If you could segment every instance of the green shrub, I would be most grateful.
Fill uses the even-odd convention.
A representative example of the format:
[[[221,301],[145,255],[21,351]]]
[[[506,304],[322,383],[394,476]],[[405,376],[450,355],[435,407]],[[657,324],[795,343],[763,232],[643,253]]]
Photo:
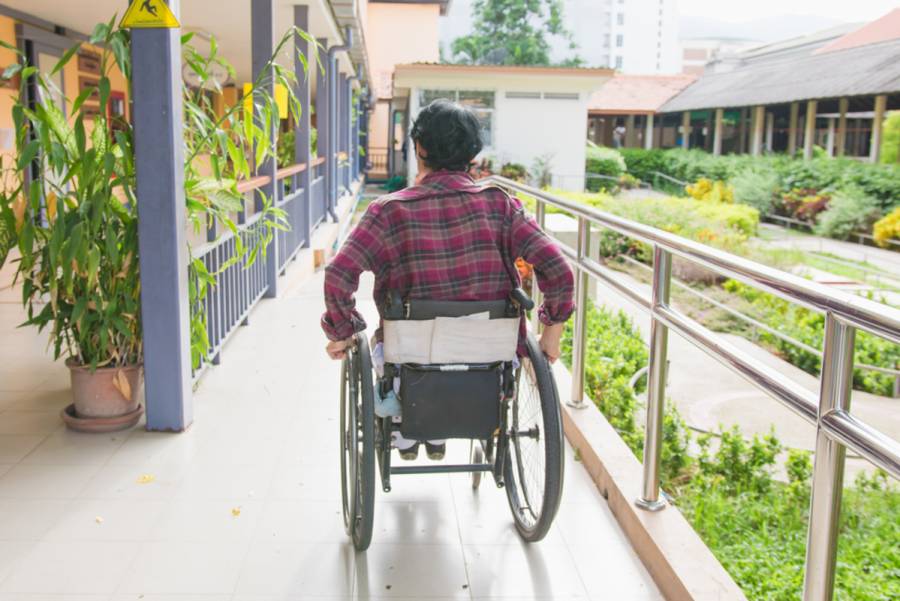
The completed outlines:
[[[619,151],[625,162],[627,171],[634,176],[643,181],[653,182],[655,172],[666,172],[665,159],[665,151],[661,149],[652,149],[648,150],[633,148],[624,148]]]
[[[517,163],[506,163],[501,166],[500,175],[507,178],[517,181],[524,182],[528,179],[528,172],[525,166]]]
[[[772,209],[773,200],[780,190],[780,184],[778,176],[774,170],[757,167],[749,167],[738,172],[731,180],[734,191],[735,202],[753,207],[763,214],[769,213]]]
[[[880,162],[884,164],[892,164],[900,162],[900,111],[894,111],[889,114],[883,125],[883,134],[880,155]]]
[[[822,349],[824,334],[824,316],[819,313],[786,301],[773,295],[734,280],[728,280],[723,285],[724,289],[746,302],[746,313],[772,328],[813,348]],[[900,364],[900,346],[865,332],[859,332],[856,337],[855,352],[855,365],[864,364],[894,369]],[[813,375],[818,375],[821,367],[821,358],[766,331],[754,330],[760,341],[773,349],[788,362]],[[884,396],[891,396],[895,379],[891,375],[857,368],[854,372],[853,384],[856,389]]]
[[[697,459],[689,456],[693,436],[671,402],[667,402],[663,425],[661,484],[706,544],[750,599],[790,601],[801,597],[812,467],[809,451],[788,450],[784,466],[789,482],[778,482],[772,477],[782,446],[773,435],[755,436],[748,442],[735,427],[699,436]],[[882,601],[896,598],[900,549],[894,542],[900,539],[900,493],[888,486],[886,474],[878,472],[873,476],[860,475],[854,488],[846,488],[842,504],[835,598],[840,601]],[[586,307],[586,391],[635,455],[641,459],[644,429],[636,421],[641,405],[636,392],[628,384],[633,374],[646,365],[648,354],[638,330],[627,315],[590,304]],[[571,365],[572,325],[570,321],[563,340],[563,361]]]
[[[847,188],[838,192],[832,197],[827,209],[819,215],[814,230],[816,234],[827,237],[839,239],[847,239],[853,232],[867,231],[880,215],[878,200],[865,194],[860,188]]]
[[[624,199],[611,197],[607,194],[577,193],[551,189],[554,194],[578,201],[623,217],[732,252],[740,251],[749,236],[755,234],[759,220],[759,213],[751,207],[718,203],[706,203],[687,198],[670,197],[666,198],[652,197],[640,199]],[[614,232],[603,231],[601,242],[601,252],[610,252],[602,256],[613,256],[622,252],[630,254],[642,254],[644,246]]]

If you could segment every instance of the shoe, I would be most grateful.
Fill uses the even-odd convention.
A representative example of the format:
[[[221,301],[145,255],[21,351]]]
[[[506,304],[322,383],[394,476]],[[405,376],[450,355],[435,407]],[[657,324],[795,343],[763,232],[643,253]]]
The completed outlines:
[[[433,444],[426,441],[425,443],[426,451],[428,458],[432,460],[441,460],[444,458],[446,449],[446,443],[438,444]]]
[[[405,449],[398,449],[401,459],[408,461],[411,461],[417,459],[419,451],[420,444],[417,442],[411,446]]]

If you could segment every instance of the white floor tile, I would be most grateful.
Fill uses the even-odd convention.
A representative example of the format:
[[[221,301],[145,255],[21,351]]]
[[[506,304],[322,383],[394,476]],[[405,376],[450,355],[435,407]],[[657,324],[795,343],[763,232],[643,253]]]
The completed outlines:
[[[460,538],[456,512],[452,503],[444,502],[388,502],[381,499],[375,506],[374,526],[374,540],[380,543],[397,543],[426,545],[443,544],[459,544]]]
[[[166,464],[166,465],[149,467],[125,465],[121,466],[105,465],[83,486],[79,493],[78,497],[98,499],[109,498],[159,500],[172,498],[185,470],[185,466],[176,464]]]
[[[51,500],[31,499],[27,500],[11,499],[0,499],[0,540],[11,541],[29,540],[38,541],[61,519],[70,503],[66,500]]]
[[[262,508],[254,539],[259,542],[280,543],[345,543],[348,539],[344,529],[341,502],[333,500],[268,500]]]
[[[347,544],[270,543],[260,541],[251,545],[241,572],[236,591],[240,596],[253,594],[289,596],[341,596],[351,594],[354,578],[354,561],[352,547]]]
[[[37,447],[33,450],[21,461],[25,464],[70,465],[104,464],[109,458],[125,441],[129,435],[128,431],[109,434],[89,434],[63,429],[50,435]]]
[[[176,499],[166,502],[160,518],[146,538],[156,540],[206,542],[238,542],[249,543],[262,513],[263,502],[245,499],[221,500]]]
[[[620,543],[607,545],[571,546],[570,549],[579,573],[584,582],[589,594],[593,597],[602,597],[631,600],[653,599],[662,601],[663,597],[659,593],[654,583],[639,559],[629,548],[629,552],[621,552],[622,547]]]
[[[62,420],[58,411],[21,411],[7,410],[0,413],[0,434],[39,435],[49,434],[64,427]]]
[[[112,594],[126,573],[138,550],[138,543],[62,542],[41,542],[24,551],[13,571],[0,585],[0,591],[15,593],[96,594]]]
[[[47,435],[40,435],[0,434],[0,463],[18,463],[43,442]],[[0,414],[1,421],[4,414]]]
[[[544,542],[530,545],[464,545],[467,568],[471,582],[472,596],[520,596],[549,597],[557,599],[587,596],[587,593],[565,545],[551,545]]]
[[[281,500],[295,499],[300,500],[327,500],[341,502],[339,457],[336,457],[333,464],[283,464],[279,465],[273,474],[268,495],[270,499]]]
[[[418,598],[433,597],[470,598],[469,581],[460,545],[430,545],[426,547],[415,545],[373,543],[367,552],[357,556],[357,578],[356,595],[361,598],[374,597],[411,597]]]
[[[101,468],[97,465],[62,465],[18,464],[0,478],[0,498],[27,499],[73,499],[84,486]]]
[[[246,551],[246,544],[224,543],[190,543],[152,542],[143,544],[125,579],[116,592],[121,593],[164,594],[227,594],[233,592],[240,567]]]
[[[266,494],[275,468],[262,466],[230,465],[223,464],[209,465],[191,463],[186,468],[174,496],[180,499],[232,500],[252,500]]]
[[[139,541],[148,539],[153,532],[165,505],[162,501],[110,499],[76,499],[69,504],[56,524],[46,533],[45,540],[56,541]]]

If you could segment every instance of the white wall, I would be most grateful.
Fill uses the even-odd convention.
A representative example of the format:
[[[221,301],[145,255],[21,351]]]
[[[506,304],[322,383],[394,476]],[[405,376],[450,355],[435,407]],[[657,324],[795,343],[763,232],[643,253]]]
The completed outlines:
[[[585,166],[585,144],[587,133],[588,92],[554,92],[559,93],[577,94],[577,100],[543,98],[546,92],[554,93],[550,84],[549,89],[539,93],[542,98],[507,98],[508,87],[494,87],[495,100],[492,146],[484,149],[478,158],[491,158],[497,171],[504,163],[513,162],[523,164],[530,172],[536,159],[546,155],[551,155],[552,172],[554,176],[554,185],[577,191],[583,190]],[[411,93],[410,112],[410,127],[420,108],[418,104],[419,88],[412,88]],[[411,151],[408,169],[409,183],[413,182],[417,173],[417,168]],[[462,85],[456,89],[486,89],[485,85]],[[511,84],[513,91],[522,92],[524,87],[518,82]]]
[[[521,163],[530,171],[536,159],[545,155],[552,155],[551,161],[554,184],[575,190],[582,190],[585,167],[585,142],[587,135],[587,94],[581,93],[578,100],[536,99],[507,98],[504,90],[497,93],[494,124],[495,132],[495,146],[489,151],[495,159],[495,169],[507,162]]]

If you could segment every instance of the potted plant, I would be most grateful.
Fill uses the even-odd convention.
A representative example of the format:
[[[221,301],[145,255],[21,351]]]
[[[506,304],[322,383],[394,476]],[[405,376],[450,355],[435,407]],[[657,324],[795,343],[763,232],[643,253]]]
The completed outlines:
[[[70,48],[48,75],[27,64],[14,47],[21,60],[4,71],[3,78],[20,77],[21,88],[12,110],[16,136],[15,154],[0,159],[4,185],[0,190],[0,267],[13,247],[18,249],[17,277],[28,317],[24,324],[48,331],[56,360],[64,356],[71,375],[73,403],[63,411],[63,418],[72,429],[107,431],[133,426],[142,416],[142,335],[133,141],[132,125],[123,118],[112,124],[106,118],[111,89],[110,73],[114,66],[130,80],[129,33],[114,26],[115,19],[96,27],[89,42],[103,49],[97,86],[84,89],[64,110],[51,99],[64,97],[50,79],[78,53],[80,43]],[[244,197],[237,191],[237,182],[270,156],[269,150],[250,153],[242,149],[276,147],[268,128],[249,126],[247,120],[269,118],[277,108],[273,97],[257,93],[253,113],[243,116],[237,106],[219,117],[204,91],[185,87],[185,111],[192,125],[185,135],[185,186],[188,218],[199,228],[215,221],[222,225],[219,231],[234,231],[237,227],[230,217],[243,208]],[[208,348],[202,299],[216,277],[195,260],[191,263],[192,351],[196,367]],[[267,199],[255,227],[260,231],[253,246],[240,248],[222,269],[239,261],[249,264],[265,250],[275,228],[283,228],[283,213]],[[214,42],[206,56],[186,46],[186,55],[202,86],[213,81],[212,68],[223,64]],[[292,73],[273,65],[279,83],[292,87]],[[218,151],[229,160],[212,160],[212,176],[202,165]],[[275,53],[295,34],[289,31]],[[300,106],[291,92],[291,110]],[[29,85],[38,95],[29,97]]]

